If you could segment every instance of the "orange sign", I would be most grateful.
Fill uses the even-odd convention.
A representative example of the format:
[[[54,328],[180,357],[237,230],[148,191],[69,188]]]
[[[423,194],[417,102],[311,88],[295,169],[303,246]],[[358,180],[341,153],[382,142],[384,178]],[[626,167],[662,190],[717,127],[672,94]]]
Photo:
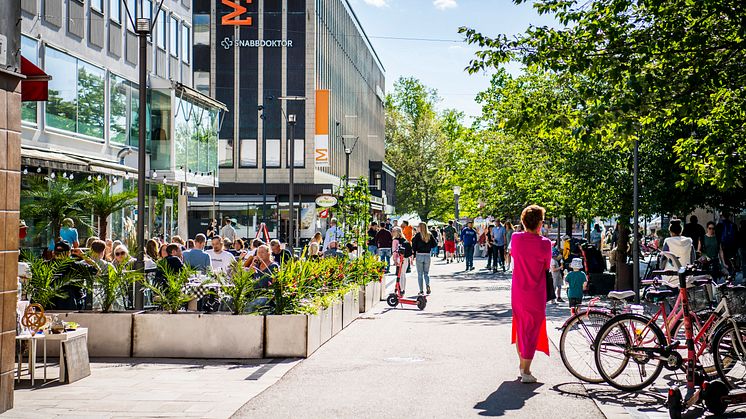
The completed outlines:
[[[316,99],[315,142],[315,167],[329,167],[330,162],[329,157],[329,111],[330,99],[329,90],[316,90]]]
[[[244,19],[239,19],[240,16],[247,12],[247,8],[239,4],[241,0],[236,0],[236,2],[229,0],[221,0],[222,4],[233,8],[233,12],[223,16],[221,21],[222,25],[245,26],[251,26],[253,22],[252,17],[247,17]],[[246,4],[252,4],[252,0],[243,0]]]

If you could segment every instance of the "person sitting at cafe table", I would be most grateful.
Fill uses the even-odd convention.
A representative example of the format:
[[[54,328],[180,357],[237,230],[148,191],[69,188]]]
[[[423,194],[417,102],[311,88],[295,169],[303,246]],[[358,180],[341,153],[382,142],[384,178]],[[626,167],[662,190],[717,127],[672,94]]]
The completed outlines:
[[[194,242],[194,248],[191,249],[183,253],[183,260],[184,264],[203,273],[207,272],[211,265],[211,260],[209,255],[204,250],[207,239],[204,234],[201,233],[196,235]]]
[[[72,252],[78,256],[89,265],[97,269],[99,274],[104,274],[108,272],[108,267],[112,265],[104,259],[106,249],[106,245],[104,241],[98,239],[91,242],[89,246],[90,250],[89,254],[87,255],[79,249],[74,249]]]
[[[177,274],[183,269],[184,265],[181,259],[182,256],[180,244],[172,243],[165,246],[167,255],[163,261],[167,270],[172,274]],[[165,273],[160,264],[159,265],[155,276],[154,283],[161,285],[165,285],[166,281]]]
[[[270,243],[271,252],[275,262],[280,266],[281,266],[288,261],[293,259],[292,253],[287,249],[282,249],[280,242],[277,240],[271,240]]]
[[[51,302],[51,307],[45,307],[45,309],[67,310],[78,310],[83,308],[86,294],[84,290],[85,280],[96,274],[98,269],[92,267],[83,261],[76,262],[70,258],[71,246],[65,241],[58,241],[54,247],[54,260],[67,260],[68,262],[60,273],[61,277],[72,281],[62,287],[60,295]]]
[[[345,254],[341,251],[339,250],[338,245],[339,243],[336,241],[331,241],[328,246],[327,250],[323,252],[323,257],[328,258],[326,257],[331,257],[344,258]]]
[[[231,264],[235,261],[235,257],[229,252],[224,250],[223,238],[219,236],[215,236],[212,240],[212,248],[206,252],[210,258],[212,272],[218,273],[222,272],[223,273],[229,272]]]
[[[273,262],[270,256],[270,248],[266,245],[261,245],[257,250],[257,252],[250,270],[254,275],[255,278],[258,282],[257,286],[261,288],[269,288],[271,285],[272,275],[281,267],[275,262]]]

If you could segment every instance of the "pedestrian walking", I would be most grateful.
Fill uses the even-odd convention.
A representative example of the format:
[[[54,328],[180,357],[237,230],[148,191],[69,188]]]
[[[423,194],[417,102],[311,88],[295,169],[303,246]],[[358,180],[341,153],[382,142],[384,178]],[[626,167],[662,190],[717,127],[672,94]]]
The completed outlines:
[[[228,239],[232,243],[237,237],[236,231],[232,225],[232,220],[227,217],[224,220],[224,225],[220,231],[220,235],[224,239]]]
[[[572,260],[570,267],[573,270],[567,274],[565,281],[568,285],[567,295],[571,313],[575,314],[576,308],[581,304],[584,290],[587,289],[587,275],[582,271],[583,267],[583,259],[577,258]]]
[[[721,215],[721,219],[716,228],[717,237],[722,251],[724,264],[732,273],[735,267],[733,265],[738,253],[738,245],[737,241],[738,229],[737,225],[730,219],[730,212],[723,212]]]
[[[506,257],[505,263],[508,271],[512,271],[512,263],[511,248],[512,236],[515,231],[514,227],[510,221],[506,221],[505,225],[506,231],[506,240],[505,259]]]
[[[505,250],[507,238],[506,235],[506,230],[499,219],[496,219],[495,225],[492,229],[492,241],[493,263],[493,273],[497,272],[498,266],[505,272]]]
[[[337,225],[337,219],[333,217],[330,221],[330,225],[327,230],[325,238],[323,242],[323,251],[325,254],[332,242],[339,242],[344,236],[343,231]]]
[[[555,291],[556,299],[552,300],[553,305],[554,304],[565,301],[561,297],[561,292],[563,285],[563,269],[561,261],[561,255],[558,249],[555,246],[552,250],[552,258],[550,267],[550,271],[552,275],[553,284]]]
[[[370,254],[377,255],[377,247],[375,241],[376,235],[379,229],[378,224],[375,220],[371,224],[367,233],[368,237],[367,247]],[[385,223],[383,227],[385,229]]]
[[[403,296],[405,293],[407,276],[406,275],[407,268],[410,264],[410,262],[413,252],[411,243],[405,239],[400,228],[395,226],[392,233],[393,240],[392,241],[392,255],[397,271],[397,276],[400,282],[400,288]]]
[[[423,295],[423,279],[426,286],[426,291],[428,295],[431,293],[429,272],[431,261],[431,254],[432,248],[436,246],[435,238],[431,235],[425,222],[421,222],[418,226],[418,232],[414,237],[412,241],[412,247],[415,254],[419,289],[419,294]]]
[[[392,251],[392,240],[393,240],[391,232],[385,228],[380,228],[377,232],[374,240],[380,260],[386,263],[385,273],[389,273],[391,261]]]
[[[474,270],[473,262],[474,252],[478,237],[476,230],[473,227],[473,222],[468,220],[467,226],[462,229],[460,238],[463,243],[465,256],[466,266],[466,271]]]
[[[692,239],[694,249],[700,249],[701,244],[706,234],[704,227],[700,224],[696,215],[692,215],[689,219],[689,223],[688,223],[683,227],[682,236],[688,237]]]
[[[487,261],[486,270],[492,270],[493,263],[492,242],[492,228],[495,226],[490,222],[484,229],[483,235],[484,239],[484,244],[486,252]]]
[[[414,230],[412,226],[410,225],[408,221],[403,221],[402,224],[402,232],[404,236],[407,240],[411,242],[413,239],[414,234]]]
[[[526,232],[516,233],[512,236],[512,245],[514,264],[511,293],[512,319],[512,342],[516,344],[519,360],[519,370],[522,383],[534,383],[538,380],[532,375],[531,366],[536,350],[549,354],[548,339],[546,329],[546,276],[552,258],[551,241],[540,234],[545,212],[544,208],[533,204],[523,210],[520,218]]]
[[[457,232],[453,224],[455,223],[451,220],[449,220],[448,225],[444,229],[444,248],[446,263],[449,263],[453,262],[454,257],[456,249],[455,241]]]
[[[595,224],[593,229],[590,234],[590,242],[596,249],[601,250],[601,244],[603,235],[601,226],[599,224]]]
[[[435,240],[436,246],[432,249],[431,253],[432,258],[433,257],[437,257],[439,253],[439,243],[438,245],[439,240],[439,236],[437,231],[435,227],[433,226],[434,227],[430,227],[430,233],[433,237]]]

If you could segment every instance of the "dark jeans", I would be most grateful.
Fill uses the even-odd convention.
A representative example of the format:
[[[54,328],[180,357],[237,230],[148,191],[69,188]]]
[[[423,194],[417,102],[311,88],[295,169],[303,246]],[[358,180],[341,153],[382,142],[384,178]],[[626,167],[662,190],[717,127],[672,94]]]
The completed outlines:
[[[493,255],[493,268],[497,270],[498,262],[500,267],[505,268],[505,245],[497,245],[493,244],[491,248]]]
[[[475,245],[471,244],[472,245],[464,245],[465,258],[466,262],[466,268],[469,269],[474,266],[473,265],[473,261],[474,255]]]
[[[493,266],[493,254],[492,250],[493,250],[492,246],[488,246],[486,256],[487,254],[487,267],[490,268]]]

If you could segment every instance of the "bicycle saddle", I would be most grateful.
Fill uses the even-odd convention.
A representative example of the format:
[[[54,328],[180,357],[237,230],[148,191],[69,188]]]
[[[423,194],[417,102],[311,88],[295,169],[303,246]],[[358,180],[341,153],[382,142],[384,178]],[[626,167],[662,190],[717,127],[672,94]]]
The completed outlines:
[[[631,290],[627,290],[625,291],[612,291],[608,293],[608,298],[611,299],[619,300],[621,301],[626,300],[635,296],[635,292]]]
[[[649,290],[646,294],[646,298],[653,300],[658,300],[670,297],[677,295],[680,291],[673,289],[667,289],[663,288],[665,289],[661,289]]]

